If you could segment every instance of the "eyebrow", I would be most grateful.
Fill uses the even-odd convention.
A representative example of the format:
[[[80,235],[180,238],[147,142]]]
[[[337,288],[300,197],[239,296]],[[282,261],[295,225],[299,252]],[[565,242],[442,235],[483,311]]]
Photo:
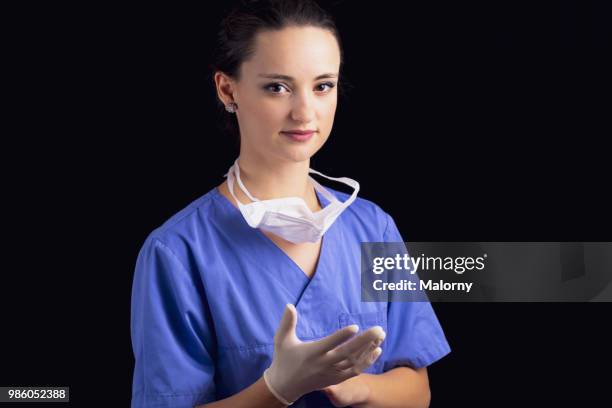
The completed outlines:
[[[280,79],[290,81],[294,81],[294,78],[290,76],[284,75],[282,74],[273,73],[269,74],[259,74],[258,76],[263,78],[274,79]],[[327,73],[319,75],[313,80],[317,80],[325,78],[337,78],[339,74],[331,73]]]

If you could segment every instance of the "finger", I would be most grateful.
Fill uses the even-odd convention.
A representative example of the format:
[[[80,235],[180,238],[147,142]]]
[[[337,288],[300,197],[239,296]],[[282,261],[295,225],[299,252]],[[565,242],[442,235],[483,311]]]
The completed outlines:
[[[354,369],[361,373],[362,372],[372,365],[378,358],[382,353],[382,350],[379,346],[372,351],[364,356],[364,358],[359,361],[355,366]]]
[[[361,334],[355,337],[349,341],[339,346],[333,350],[333,354],[337,354],[346,358],[351,355],[360,352],[363,348],[368,346],[369,344],[378,340],[384,340],[386,334],[380,326],[374,326]]]
[[[344,370],[352,367],[355,363],[355,362],[349,359],[345,359],[333,365],[339,370]]]
[[[380,335],[376,329],[371,329],[368,334],[365,332],[360,335],[361,339],[355,338],[339,347],[326,353],[324,363],[329,364],[338,364],[345,359],[354,364],[368,349],[372,350],[379,345],[384,339],[385,334],[383,330],[381,337],[370,340],[374,335]]]
[[[351,367],[344,370],[339,371],[337,375],[338,381],[340,383],[356,376],[360,374],[360,372],[353,367]]]
[[[275,335],[275,342],[283,342],[287,338],[295,336],[295,330],[297,322],[297,312],[293,304],[286,304],[283,315],[279,324],[279,326]]]
[[[361,350],[357,353],[351,354],[349,357],[333,363],[337,369],[346,369],[361,363],[380,345],[380,341],[375,341],[368,344]]]
[[[369,343],[368,347],[359,354],[358,357],[357,361],[359,362],[364,360],[377,348],[379,344],[379,340],[376,340],[376,341]]]
[[[332,350],[352,337],[357,333],[359,329],[359,325],[351,325],[343,328],[326,337],[315,342],[316,346],[320,353],[324,353],[328,351]]]
[[[372,352],[372,353],[370,357],[369,364],[370,365],[372,364],[381,356],[382,352],[382,348],[378,347]]]

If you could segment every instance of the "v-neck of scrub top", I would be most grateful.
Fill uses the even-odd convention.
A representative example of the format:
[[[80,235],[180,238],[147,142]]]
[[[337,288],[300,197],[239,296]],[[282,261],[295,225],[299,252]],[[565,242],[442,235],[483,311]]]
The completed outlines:
[[[299,312],[304,308],[304,304],[325,285],[323,283],[325,279],[323,275],[328,268],[330,253],[334,240],[336,220],[323,235],[319,257],[313,276],[309,278],[293,259],[259,229],[250,227],[239,210],[215,187],[212,194],[221,204],[236,223],[235,227],[239,225],[245,235],[254,235],[259,242],[277,255],[276,257],[282,262],[274,266],[278,268],[271,268],[267,265],[264,269],[272,272],[273,277],[283,285],[295,298],[294,304]],[[330,203],[322,194],[315,190],[317,197],[323,209]],[[258,259],[257,254],[253,254],[252,260],[256,262]]]

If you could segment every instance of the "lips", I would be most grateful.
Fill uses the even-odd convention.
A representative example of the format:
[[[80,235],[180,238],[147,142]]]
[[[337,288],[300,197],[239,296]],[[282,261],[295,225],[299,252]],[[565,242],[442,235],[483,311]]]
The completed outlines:
[[[291,129],[293,130],[283,131],[282,132],[282,133],[301,134],[306,134],[313,133],[316,131],[307,129],[308,130]]]
[[[286,136],[295,141],[303,142],[304,141],[308,140],[313,136],[315,132],[313,131],[290,131],[284,132],[284,131],[280,133]]]

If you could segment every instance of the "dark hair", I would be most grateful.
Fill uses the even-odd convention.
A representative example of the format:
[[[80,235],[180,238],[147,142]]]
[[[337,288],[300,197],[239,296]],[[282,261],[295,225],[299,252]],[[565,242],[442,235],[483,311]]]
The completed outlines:
[[[332,16],[313,0],[240,0],[221,22],[217,36],[217,44],[212,56],[212,61],[209,66],[211,78],[214,78],[214,72],[220,71],[237,80],[240,80],[240,68],[243,62],[251,57],[254,52],[255,36],[260,32],[268,30],[279,30],[291,26],[312,26],[329,30],[336,38],[340,50],[340,74],[343,64],[343,54],[340,36]],[[220,113],[223,117],[222,128],[232,134],[239,143],[240,139],[238,124],[235,115],[226,112],[223,103],[217,99]],[[340,96],[343,91],[343,75],[339,75],[338,90]]]

